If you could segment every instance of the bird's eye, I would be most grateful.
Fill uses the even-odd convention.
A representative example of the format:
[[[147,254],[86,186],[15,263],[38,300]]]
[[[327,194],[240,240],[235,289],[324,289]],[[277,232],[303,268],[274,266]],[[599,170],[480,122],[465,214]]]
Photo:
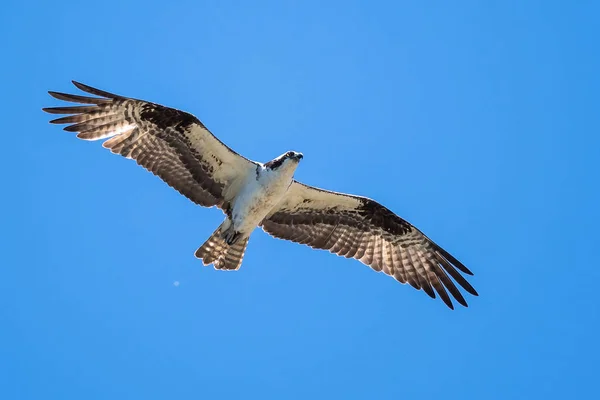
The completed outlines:
[[[286,154],[288,158],[289,157],[293,157],[294,156],[294,152],[291,151]]]

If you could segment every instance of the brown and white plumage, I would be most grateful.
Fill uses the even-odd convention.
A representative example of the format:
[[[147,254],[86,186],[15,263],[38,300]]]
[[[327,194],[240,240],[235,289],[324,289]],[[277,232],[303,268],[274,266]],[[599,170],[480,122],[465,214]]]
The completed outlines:
[[[472,275],[470,270],[413,226],[377,202],[367,198],[332,192],[308,186],[294,181],[283,200],[262,222],[262,228],[272,236],[307,245],[313,248],[326,250],[347,258],[354,258],[369,266],[376,271],[382,271],[403,283],[408,283],[415,288],[424,290],[430,297],[435,298],[436,291],[448,307],[453,308],[448,292],[463,306],[467,306],[465,299],[449,276],[473,296],[478,294],[459,272]]]
[[[84,106],[43,108],[50,114],[73,114],[49,122],[57,124],[71,124],[63,129],[70,132],[78,132],[77,137],[86,140],[106,140],[102,146],[115,153],[134,160],[140,165],[158,176],[169,185],[197,204],[208,207],[217,206],[226,211],[232,196],[227,190],[246,174],[255,169],[256,163],[250,161],[236,153],[217,139],[196,117],[188,113],[149,102],[125,97],[99,90],[74,81],[74,85],[83,91],[100,97],[90,97],[54,92],[48,92],[55,98],[70,102],[88,104]]]
[[[240,267],[250,235],[257,225],[272,236],[321,249],[349,258],[354,258],[371,267],[425,292],[434,299],[438,294],[448,307],[454,308],[449,294],[463,305],[467,304],[456,284],[474,296],[478,294],[461,274],[473,275],[470,270],[412,225],[375,201],[367,198],[318,189],[293,181],[293,174],[302,157],[302,153],[288,152],[264,164],[249,160],[236,153],[220,141],[194,116],[185,112],[146,101],[125,97],[73,82],[76,87],[97,97],[48,92],[57,99],[86,105],[80,106],[43,108],[48,113],[69,115],[50,121],[59,124],[69,124],[65,129],[85,140],[105,140],[103,146],[115,153],[132,159],[198,205],[209,207],[217,206],[225,212],[226,220],[195,253],[206,265],[213,264],[217,269],[236,270]]]

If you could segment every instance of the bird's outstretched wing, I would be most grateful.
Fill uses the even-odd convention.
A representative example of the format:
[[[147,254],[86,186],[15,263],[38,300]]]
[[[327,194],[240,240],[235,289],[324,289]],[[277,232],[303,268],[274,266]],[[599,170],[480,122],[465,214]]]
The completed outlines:
[[[408,283],[415,288],[424,290],[430,297],[435,298],[437,293],[447,306],[453,309],[453,305],[447,291],[461,304],[466,307],[467,303],[455,284],[450,277],[469,293],[477,297],[477,292],[460,273],[473,275],[464,265],[409,223],[375,201],[367,198],[328,191],[308,186],[294,181],[283,200],[261,223],[263,230],[275,237],[307,245],[317,249],[325,249],[340,256],[357,259],[377,271],[382,271],[403,283]]]
[[[50,114],[71,114],[49,122],[57,124],[70,124],[63,129],[70,132],[77,132],[77,137],[86,140],[105,140],[102,146],[115,153],[134,160],[140,165],[161,178],[165,182],[195,203],[206,207],[217,206],[227,212],[233,194],[231,188],[256,168],[256,164],[236,153],[216,138],[195,116],[182,111],[145,101],[113,94],[73,81],[75,86],[85,92],[100,97],[92,97],[54,92],[48,92],[55,98],[69,102],[87,104],[82,106],[58,107],[43,108]]]

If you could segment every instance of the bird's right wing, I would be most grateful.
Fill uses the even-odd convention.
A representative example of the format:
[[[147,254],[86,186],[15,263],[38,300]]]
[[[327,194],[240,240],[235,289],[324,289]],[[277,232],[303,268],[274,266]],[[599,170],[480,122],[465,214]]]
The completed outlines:
[[[235,194],[233,188],[250,173],[254,171],[257,164],[239,155],[220,141],[194,116],[188,113],[149,102],[121,96],[99,90],[77,82],[73,82],[77,88],[100,97],[91,97],[53,92],[48,92],[55,98],[70,102],[87,104],[83,106],[43,108],[50,114],[71,114],[50,122],[58,124],[71,124],[63,129],[77,133],[78,138],[91,141],[107,139],[102,145],[115,153],[134,160],[143,167],[158,176],[165,182],[195,203],[207,207],[218,206],[227,213],[232,198]]]

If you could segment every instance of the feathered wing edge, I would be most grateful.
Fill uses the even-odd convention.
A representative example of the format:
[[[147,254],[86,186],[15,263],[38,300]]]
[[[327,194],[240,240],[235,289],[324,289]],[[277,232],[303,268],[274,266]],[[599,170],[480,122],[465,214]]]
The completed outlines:
[[[307,245],[316,249],[323,249],[347,258],[355,258],[376,271],[392,276],[401,283],[406,283],[434,298],[438,295],[449,308],[454,308],[448,292],[460,304],[467,307],[466,301],[454,282],[472,295],[478,296],[477,290],[459,273],[474,275],[467,267],[409,223],[378,203],[371,199],[323,190],[294,182],[288,194],[276,210],[262,222],[263,229],[272,236]]]
[[[229,205],[227,199],[223,198],[225,187],[238,175],[254,169],[256,164],[239,155],[221,142],[193,115],[182,111],[146,101],[126,97],[98,89],[73,81],[74,85],[84,92],[101,97],[92,97],[49,91],[50,95],[60,100],[85,104],[81,106],[43,108],[49,114],[72,114],[50,121],[56,124],[70,124],[63,129],[70,132],[77,132],[77,137],[86,140],[97,140],[106,139],[102,145],[112,152],[134,160],[143,167],[158,176],[166,183],[197,204],[208,207],[219,206],[227,214]],[[210,158],[205,154],[207,147],[210,151]]]

